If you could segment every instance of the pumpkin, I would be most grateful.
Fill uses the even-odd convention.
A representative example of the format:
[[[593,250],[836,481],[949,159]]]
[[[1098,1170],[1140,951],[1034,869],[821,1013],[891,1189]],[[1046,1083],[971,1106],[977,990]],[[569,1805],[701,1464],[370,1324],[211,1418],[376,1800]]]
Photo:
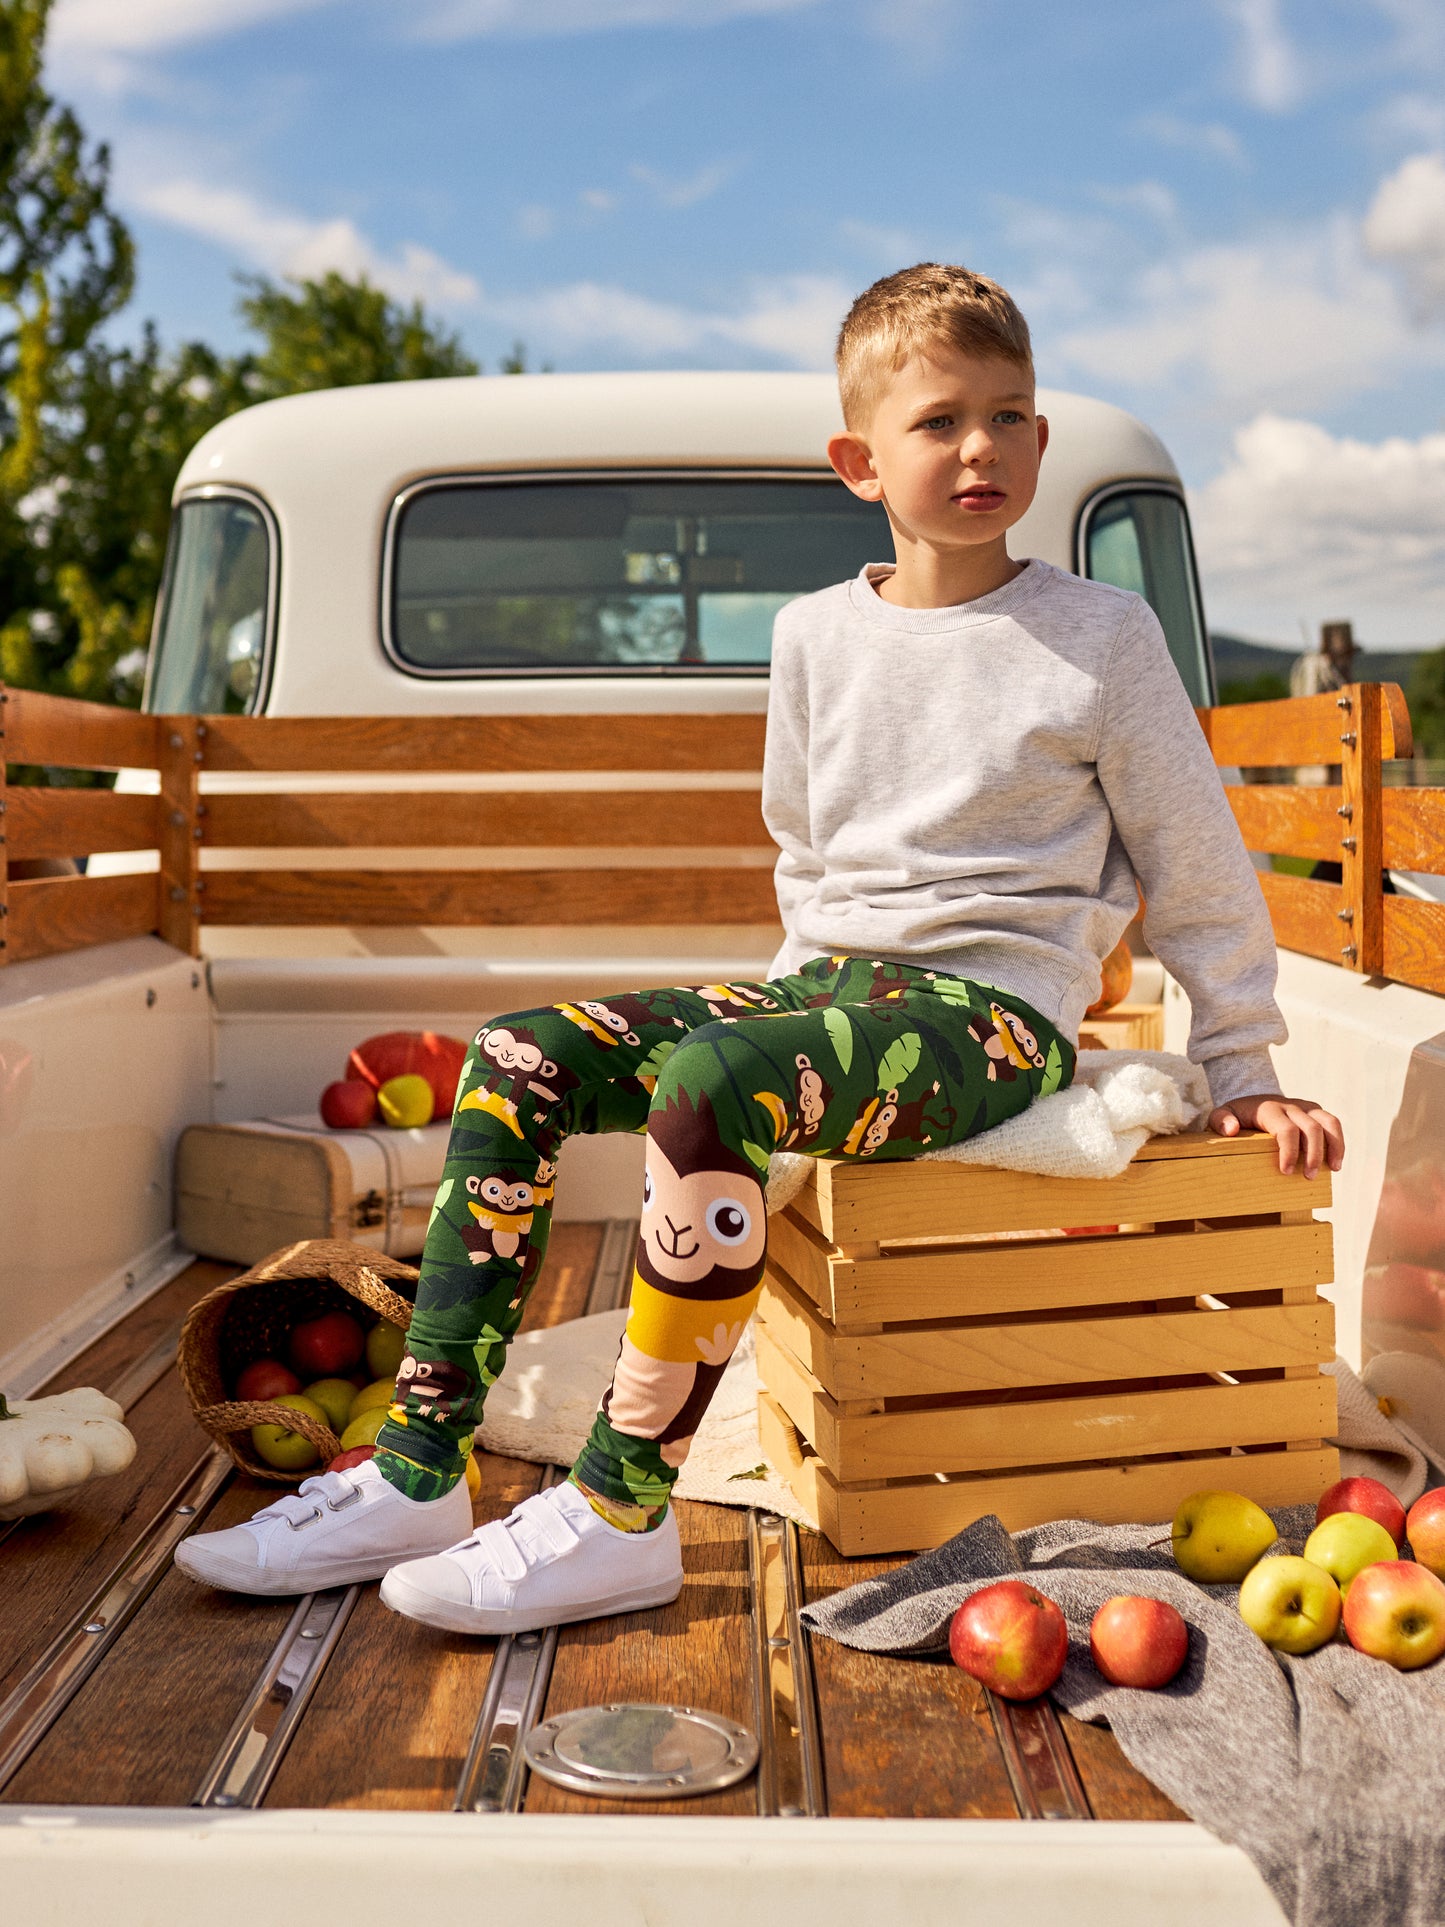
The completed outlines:
[[[367,1040],[350,1052],[345,1073],[346,1079],[359,1079],[377,1090],[398,1076],[418,1074],[431,1084],[434,1097],[433,1118],[450,1119],[467,1050],[465,1042],[433,1032],[390,1032]]]
[[[1132,956],[1125,938],[1121,940],[1103,961],[1101,967],[1102,984],[1100,996],[1088,1006],[1086,1015],[1090,1017],[1102,1016],[1123,1001],[1131,989],[1133,974]]]
[[[123,1423],[123,1407],[94,1388],[77,1388],[51,1397],[17,1401],[12,1408],[0,1394],[0,1519],[16,1518],[47,1508],[94,1479],[123,1471],[135,1457],[136,1442]]]

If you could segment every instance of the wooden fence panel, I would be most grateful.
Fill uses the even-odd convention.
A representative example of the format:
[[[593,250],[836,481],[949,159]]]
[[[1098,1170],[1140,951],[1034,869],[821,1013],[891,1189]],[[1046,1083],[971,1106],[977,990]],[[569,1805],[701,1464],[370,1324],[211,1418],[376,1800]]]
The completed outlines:
[[[1383,974],[1396,980],[1426,990],[1445,994],[1445,904],[1422,901],[1401,896],[1390,896],[1383,899]]]
[[[1403,692],[1395,684],[1353,685],[1349,690],[1307,698],[1221,706],[1196,712],[1216,763],[1223,766],[1259,767],[1332,764],[1342,761],[1341,739],[1352,726],[1345,718],[1340,699],[1362,686],[1380,689],[1383,719],[1382,753],[1388,759],[1411,754],[1412,734]]]
[[[760,868],[607,869],[452,871],[301,870],[207,871],[202,878],[202,920],[209,925],[350,926],[588,924],[654,925],[775,923],[777,915],[771,872]]]
[[[9,885],[7,961],[12,963],[148,934],[156,929],[157,877],[152,873],[101,878],[73,877],[12,881]]]
[[[117,795],[111,791],[12,786],[8,791],[5,816],[7,854],[10,861],[86,856],[98,852],[128,851],[158,848],[157,798],[147,795]]]
[[[1346,907],[1344,891],[1337,886],[1279,874],[1266,873],[1259,876],[1277,942],[1283,948],[1304,953],[1338,964],[1350,939],[1339,912]]]
[[[1385,789],[1382,796],[1384,862],[1388,867],[1434,874],[1445,874],[1445,788],[1420,788]]]
[[[745,790],[434,792],[216,795],[208,797],[203,825],[205,846],[236,848],[338,847],[353,848],[769,847],[756,789]]]
[[[0,690],[4,759],[11,763],[103,770],[133,767],[154,768],[157,719],[131,710],[11,688]]]
[[[1313,787],[1264,784],[1226,787],[1226,795],[1248,850],[1318,860],[1339,861],[1343,824],[1339,814],[1344,792],[1340,786]]]
[[[390,718],[274,718],[216,717],[207,719],[204,768],[215,770],[429,772],[678,771],[758,770],[761,764],[766,717],[760,714],[593,715]]]

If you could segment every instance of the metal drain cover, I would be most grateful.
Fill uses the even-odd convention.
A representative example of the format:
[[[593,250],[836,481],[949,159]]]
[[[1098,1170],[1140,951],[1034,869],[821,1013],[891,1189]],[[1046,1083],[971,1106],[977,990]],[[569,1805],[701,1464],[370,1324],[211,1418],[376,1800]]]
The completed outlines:
[[[713,1712],[678,1705],[631,1703],[583,1707],[557,1716],[533,1728],[526,1736],[523,1753],[531,1770],[567,1789],[606,1798],[680,1798],[729,1786],[752,1772],[758,1757],[758,1741],[748,1729]]]

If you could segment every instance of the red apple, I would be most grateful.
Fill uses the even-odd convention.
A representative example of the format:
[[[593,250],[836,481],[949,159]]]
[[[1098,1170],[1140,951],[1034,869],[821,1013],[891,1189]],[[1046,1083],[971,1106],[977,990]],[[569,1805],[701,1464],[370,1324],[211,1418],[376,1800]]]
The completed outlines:
[[[376,1448],[374,1444],[353,1447],[337,1454],[326,1466],[326,1471],[343,1471],[352,1469],[366,1462],[375,1456]]]
[[[293,1365],[306,1381],[349,1374],[357,1366],[364,1352],[365,1334],[358,1321],[342,1311],[336,1310],[298,1324],[289,1335],[289,1352]]]
[[[1033,1699],[1046,1691],[1061,1675],[1068,1647],[1067,1625],[1063,1613],[1054,1602],[1023,1581],[1010,1578],[977,1591],[956,1610],[950,1626],[949,1649],[957,1666],[1005,1699]]]
[[[234,1396],[240,1402],[270,1402],[284,1395],[301,1392],[303,1382],[285,1365],[276,1359],[264,1358],[253,1361],[244,1368],[236,1380]]]
[[[1368,1477],[1347,1477],[1330,1486],[1321,1497],[1317,1505],[1316,1524],[1338,1512],[1357,1513],[1376,1520],[1390,1535],[1398,1548],[1405,1536],[1406,1522],[1405,1508],[1390,1490],[1379,1481]]]
[[[1385,1561],[1362,1569],[1351,1582],[1344,1606],[1344,1627],[1351,1642],[1359,1651],[1386,1661],[1401,1670],[1412,1670],[1429,1664],[1445,1653],[1445,1582],[1416,1561]]]
[[[1118,1224],[1099,1225],[1064,1227],[1064,1234],[1069,1237],[1095,1236],[1113,1234],[1118,1231]]]
[[[365,1128],[374,1121],[377,1110],[377,1095],[371,1084],[358,1078],[350,1078],[329,1084],[322,1094],[319,1107],[323,1122],[331,1129],[350,1129]]]
[[[1123,1595],[1108,1599],[1092,1619],[1089,1648],[1096,1668],[1111,1684],[1146,1689],[1161,1688],[1176,1676],[1187,1657],[1189,1637],[1187,1624],[1178,1611],[1165,1602],[1148,1597]]]
[[[1445,1485],[1425,1492],[1410,1509],[1406,1521],[1406,1535],[1417,1562],[1436,1576],[1445,1580]]]

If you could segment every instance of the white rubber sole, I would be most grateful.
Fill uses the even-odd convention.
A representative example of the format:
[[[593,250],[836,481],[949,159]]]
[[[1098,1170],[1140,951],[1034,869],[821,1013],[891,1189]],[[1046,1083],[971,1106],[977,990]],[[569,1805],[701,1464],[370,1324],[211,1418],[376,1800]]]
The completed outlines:
[[[175,1552],[175,1565],[188,1579],[220,1589],[255,1596],[300,1596],[317,1591],[380,1579],[392,1564],[429,1556],[425,1550],[343,1561],[331,1561],[311,1567],[302,1566],[290,1572],[254,1567],[182,1541]]]
[[[397,1613],[437,1629],[461,1634],[486,1635],[514,1634],[672,1604],[680,1594],[684,1578],[681,1570],[649,1585],[584,1601],[570,1608],[481,1608],[465,1602],[438,1598],[407,1579],[404,1566],[398,1565],[386,1574],[379,1593],[382,1603]]]

